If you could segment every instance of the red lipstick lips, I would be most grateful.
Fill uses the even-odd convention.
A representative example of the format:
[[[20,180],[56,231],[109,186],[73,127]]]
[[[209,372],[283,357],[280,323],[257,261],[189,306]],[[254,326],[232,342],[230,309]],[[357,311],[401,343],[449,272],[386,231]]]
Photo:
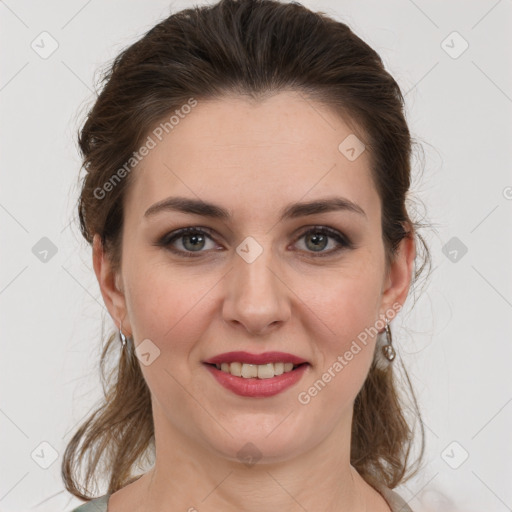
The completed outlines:
[[[253,354],[242,351],[236,351],[217,355],[203,362],[216,381],[226,389],[240,396],[256,398],[270,397],[278,394],[296,384],[309,369],[310,365],[306,360],[292,354],[280,352],[267,352],[260,354]],[[248,378],[236,376],[218,369],[215,365],[234,362],[255,365],[264,365],[270,363],[291,363],[296,367],[292,370],[269,378],[260,379],[256,377]]]
[[[292,354],[280,352],[267,352],[259,354],[253,354],[243,351],[238,351],[234,352],[231,352],[220,354],[203,362],[210,364],[218,364],[236,362],[248,364],[262,365],[267,363],[290,362],[296,365],[307,363],[307,361],[299,357]]]

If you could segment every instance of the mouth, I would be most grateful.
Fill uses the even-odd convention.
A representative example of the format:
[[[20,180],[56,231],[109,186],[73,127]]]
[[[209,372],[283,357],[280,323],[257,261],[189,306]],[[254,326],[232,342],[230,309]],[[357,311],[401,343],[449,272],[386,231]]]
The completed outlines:
[[[290,362],[286,363],[271,363],[258,365],[242,363],[234,361],[230,363],[202,363],[217,383],[234,394],[247,398],[268,398],[277,395],[294,386],[300,381],[309,370],[310,364],[306,362],[295,364]]]
[[[306,362],[296,364],[289,362],[278,362],[262,364],[251,364],[234,361],[230,363],[225,362],[221,363],[202,363],[208,366],[230,375],[244,379],[261,379],[259,380],[270,379],[285,374],[293,372],[304,366],[310,366],[310,364]]]

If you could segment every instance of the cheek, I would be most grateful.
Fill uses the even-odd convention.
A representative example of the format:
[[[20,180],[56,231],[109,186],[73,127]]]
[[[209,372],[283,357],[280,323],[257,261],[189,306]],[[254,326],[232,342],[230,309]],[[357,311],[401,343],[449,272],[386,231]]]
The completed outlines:
[[[374,262],[373,270],[364,271],[364,265],[360,265],[362,270],[340,272],[337,277],[324,282],[323,293],[314,293],[310,290],[304,301],[309,307],[304,309],[304,314],[309,314],[312,323],[307,328],[316,339],[315,347],[316,357],[320,364],[318,371],[322,374],[326,371],[325,380],[336,384],[328,386],[336,391],[338,398],[354,398],[363,383],[371,363],[378,330],[375,326],[378,318],[381,282]]]
[[[311,404],[315,410],[322,412],[328,422],[327,415],[333,421],[338,421],[343,414],[347,413],[362,387],[367,376],[372,362],[376,338],[372,327],[375,323],[375,297],[369,292],[364,294],[359,287],[354,295],[339,293],[330,301],[326,297],[320,322],[329,325],[328,333],[325,337],[317,336],[315,346],[315,358],[319,362],[312,376],[299,391],[298,400],[302,405]],[[350,288],[346,286],[343,291],[348,292]]]
[[[367,258],[362,257],[353,266],[341,269],[335,273],[318,282],[320,287],[310,287],[303,289],[306,298],[305,303],[313,305],[312,309],[329,328],[335,343],[345,344],[360,333],[374,324],[378,318],[379,307],[381,298],[381,281],[382,277],[375,261],[370,262]]]
[[[147,265],[141,264],[132,266],[126,295],[132,330],[137,341],[149,338],[162,350],[162,356],[165,351],[175,354],[185,350],[188,346],[191,340],[200,339],[206,325],[211,319],[207,311],[210,302],[209,295],[215,288],[215,284],[218,278],[210,277],[203,270],[200,275],[194,275],[190,270],[185,272],[177,270],[173,271],[167,266],[161,266],[157,264]],[[166,350],[172,343],[172,351]]]
[[[200,363],[201,356],[197,348],[198,341],[204,338],[212,315],[207,310],[211,305],[207,292],[213,288],[214,282],[209,285],[199,279],[194,280],[195,285],[185,281],[181,282],[175,280],[171,283],[163,277],[170,273],[154,267],[151,274],[141,272],[132,282],[129,301],[131,309],[132,328],[136,342],[141,348],[150,346],[151,359],[146,366],[141,358],[140,368],[153,397],[170,416],[175,424],[185,423],[181,427],[186,431],[186,418],[192,414],[202,415],[201,410],[189,411],[185,414],[185,405],[180,413],[184,413],[184,418],[176,417],[173,412],[175,403],[185,404],[194,407],[186,390],[193,394],[202,392],[195,389],[195,376],[204,370]],[[158,348],[146,343],[148,339]]]

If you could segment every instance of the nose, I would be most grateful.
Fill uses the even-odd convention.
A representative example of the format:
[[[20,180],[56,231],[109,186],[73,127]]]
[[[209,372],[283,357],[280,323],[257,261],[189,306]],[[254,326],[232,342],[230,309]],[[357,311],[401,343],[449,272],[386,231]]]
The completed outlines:
[[[224,321],[239,328],[243,328],[250,333],[264,335],[290,319],[290,289],[287,285],[285,276],[270,248],[266,247],[254,260],[238,254],[233,258],[233,266],[225,277],[225,296],[223,306],[223,317]]]

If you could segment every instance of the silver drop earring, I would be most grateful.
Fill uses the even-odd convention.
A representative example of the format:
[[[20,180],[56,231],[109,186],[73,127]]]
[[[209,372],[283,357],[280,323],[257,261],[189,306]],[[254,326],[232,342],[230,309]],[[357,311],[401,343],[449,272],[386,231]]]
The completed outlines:
[[[123,334],[122,329],[122,323],[121,321],[119,330],[120,340],[122,344],[122,345],[123,350],[127,343],[127,337]]]
[[[387,317],[385,318],[386,322],[386,326],[385,328],[387,343],[386,345],[382,346],[382,352],[388,361],[392,362],[395,358],[396,357],[396,353],[392,345],[392,337],[388,319]]]

